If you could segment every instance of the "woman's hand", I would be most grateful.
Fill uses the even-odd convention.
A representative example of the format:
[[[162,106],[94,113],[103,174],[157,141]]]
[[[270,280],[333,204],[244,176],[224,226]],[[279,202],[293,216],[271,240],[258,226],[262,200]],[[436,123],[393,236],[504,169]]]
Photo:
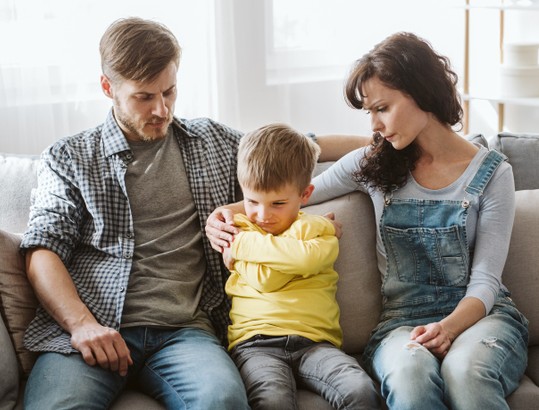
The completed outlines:
[[[323,215],[326,218],[330,220],[330,221],[333,225],[335,229],[335,236],[339,239],[341,238],[342,234],[342,224],[338,221],[335,219],[335,215],[333,212],[329,212]]]
[[[234,236],[241,231],[235,226],[233,222],[235,211],[229,207],[221,207],[214,210],[209,216],[206,222],[205,231],[213,249],[221,253],[222,253],[225,248],[229,248],[234,239]]]
[[[439,322],[430,323],[424,326],[418,326],[413,329],[410,335],[410,338],[423,346],[433,353],[436,357],[443,359],[446,355],[455,339],[463,332],[475,324],[486,315],[485,307],[482,301],[474,297],[465,297],[459,303],[452,313]]]
[[[232,256],[232,254],[231,249],[228,247],[223,249],[222,253],[223,261],[228,270],[232,270],[234,266],[235,260]]]
[[[447,354],[454,338],[444,327],[439,321],[422,326],[416,326],[411,332],[410,339],[420,344],[440,359],[443,359]]]

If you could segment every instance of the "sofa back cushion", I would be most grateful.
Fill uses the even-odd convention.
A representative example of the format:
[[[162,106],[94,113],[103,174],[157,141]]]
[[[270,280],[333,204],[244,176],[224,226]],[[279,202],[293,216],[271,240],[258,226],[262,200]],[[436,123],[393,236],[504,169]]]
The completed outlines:
[[[329,212],[334,212],[336,219],[343,224],[343,234],[340,242],[339,255],[334,268],[339,274],[337,297],[341,312],[340,324],[343,330],[343,350],[351,354],[358,354],[362,352],[369,338],[372,329],[377,325],[381,309],[381,277],[377,267],[377,261],[375,249],[376,235],[374,212],[370,196],[360,192],[354,192],[331,201],[306,207],[302,210],[308,213],[323,215]]]
[[[516,213],[509,252],[502,279],[512,294],[512,298],[520,310],[529,320],[530,345],[539,345],[539,339],[539,226],[539,190],[524,190],[516,192]]]
[[[504,154],[508,157],[508,162],[512,165],[515,183],[515,188],[517,191],[522,190],[539,189],[539,134],[518,134],[503,132],[493,137],[488,144],[493,148]]]
[[[23,233],[26,227],[29,215],[30,200],[31,190],[37,186],[37,168],[39,159],[38,156],[29,156],[0,153],[0,228],[10,232]]]

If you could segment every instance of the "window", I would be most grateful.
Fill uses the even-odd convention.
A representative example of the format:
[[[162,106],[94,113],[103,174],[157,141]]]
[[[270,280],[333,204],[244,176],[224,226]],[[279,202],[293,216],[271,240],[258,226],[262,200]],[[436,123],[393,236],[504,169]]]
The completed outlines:
[[[450,0],[444,2],[428,0],[388,0],[368,3],[350,0],[266,0],[266,76],[268,84],[333,80],[342,80],[346,75],[353,61],[366,52],[379,41],[395,31],[412,31],[429,39],[441,51],[455,45],[455,37],[459,38],[458,45],[460,51],[462,45],[462,30],[454,27],[454,21],[462,21],[462,10],[454,6],[462,5],[462,1]]]

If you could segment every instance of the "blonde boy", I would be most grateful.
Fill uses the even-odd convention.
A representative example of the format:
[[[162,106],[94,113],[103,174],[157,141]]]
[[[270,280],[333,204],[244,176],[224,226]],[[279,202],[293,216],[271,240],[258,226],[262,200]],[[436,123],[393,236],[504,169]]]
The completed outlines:
[[[333,267],[338,254],[338,242],[333,224],[326,218],[301,212],[300,207],[306,204],[315,187],[309,182],[319,154],[319,148],[305,136],[284,125],[274,123],[247,134],[241,139],[238,155],[238,179],[244,194],[245,214],[235,214],[234,221],[242,230],[235,238],[230,248],[225,248],[224,257],[235,261],[225,289],[232,302],[228,335],[231,354],[242,375],[247,390],[250,406],[254,409],[296,409],[296,383],[324,397],[336,409],[378,408],[377,395],[373,383],[356,361],[341,351],[342,333],[339,323],[339,308],[335,298],[338,276]]]

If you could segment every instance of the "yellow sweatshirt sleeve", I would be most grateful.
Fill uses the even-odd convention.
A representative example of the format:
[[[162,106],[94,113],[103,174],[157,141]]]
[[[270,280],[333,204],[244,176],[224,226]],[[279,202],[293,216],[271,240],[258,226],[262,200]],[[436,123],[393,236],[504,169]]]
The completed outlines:
[[[276,291],[280,289],[293,279],[294,275],[288,275],[273,269],[265,265],[238,260],[234,264],[234,269],[248,285],[258,291],[267,293]]]
[[[335,231],[333,225],[323,217],[302,214],[292,225],[289,229],[280,235],[276,236],[262,232],[252,225],[249,227],[243,226],[243,231],[236,236],[231,249],[233,258],[237,260],[234,268],[250,286],[262,292],[277,291],[296,276],[309,277],[333,266],[338,254],[338,240],[334,235]]]

